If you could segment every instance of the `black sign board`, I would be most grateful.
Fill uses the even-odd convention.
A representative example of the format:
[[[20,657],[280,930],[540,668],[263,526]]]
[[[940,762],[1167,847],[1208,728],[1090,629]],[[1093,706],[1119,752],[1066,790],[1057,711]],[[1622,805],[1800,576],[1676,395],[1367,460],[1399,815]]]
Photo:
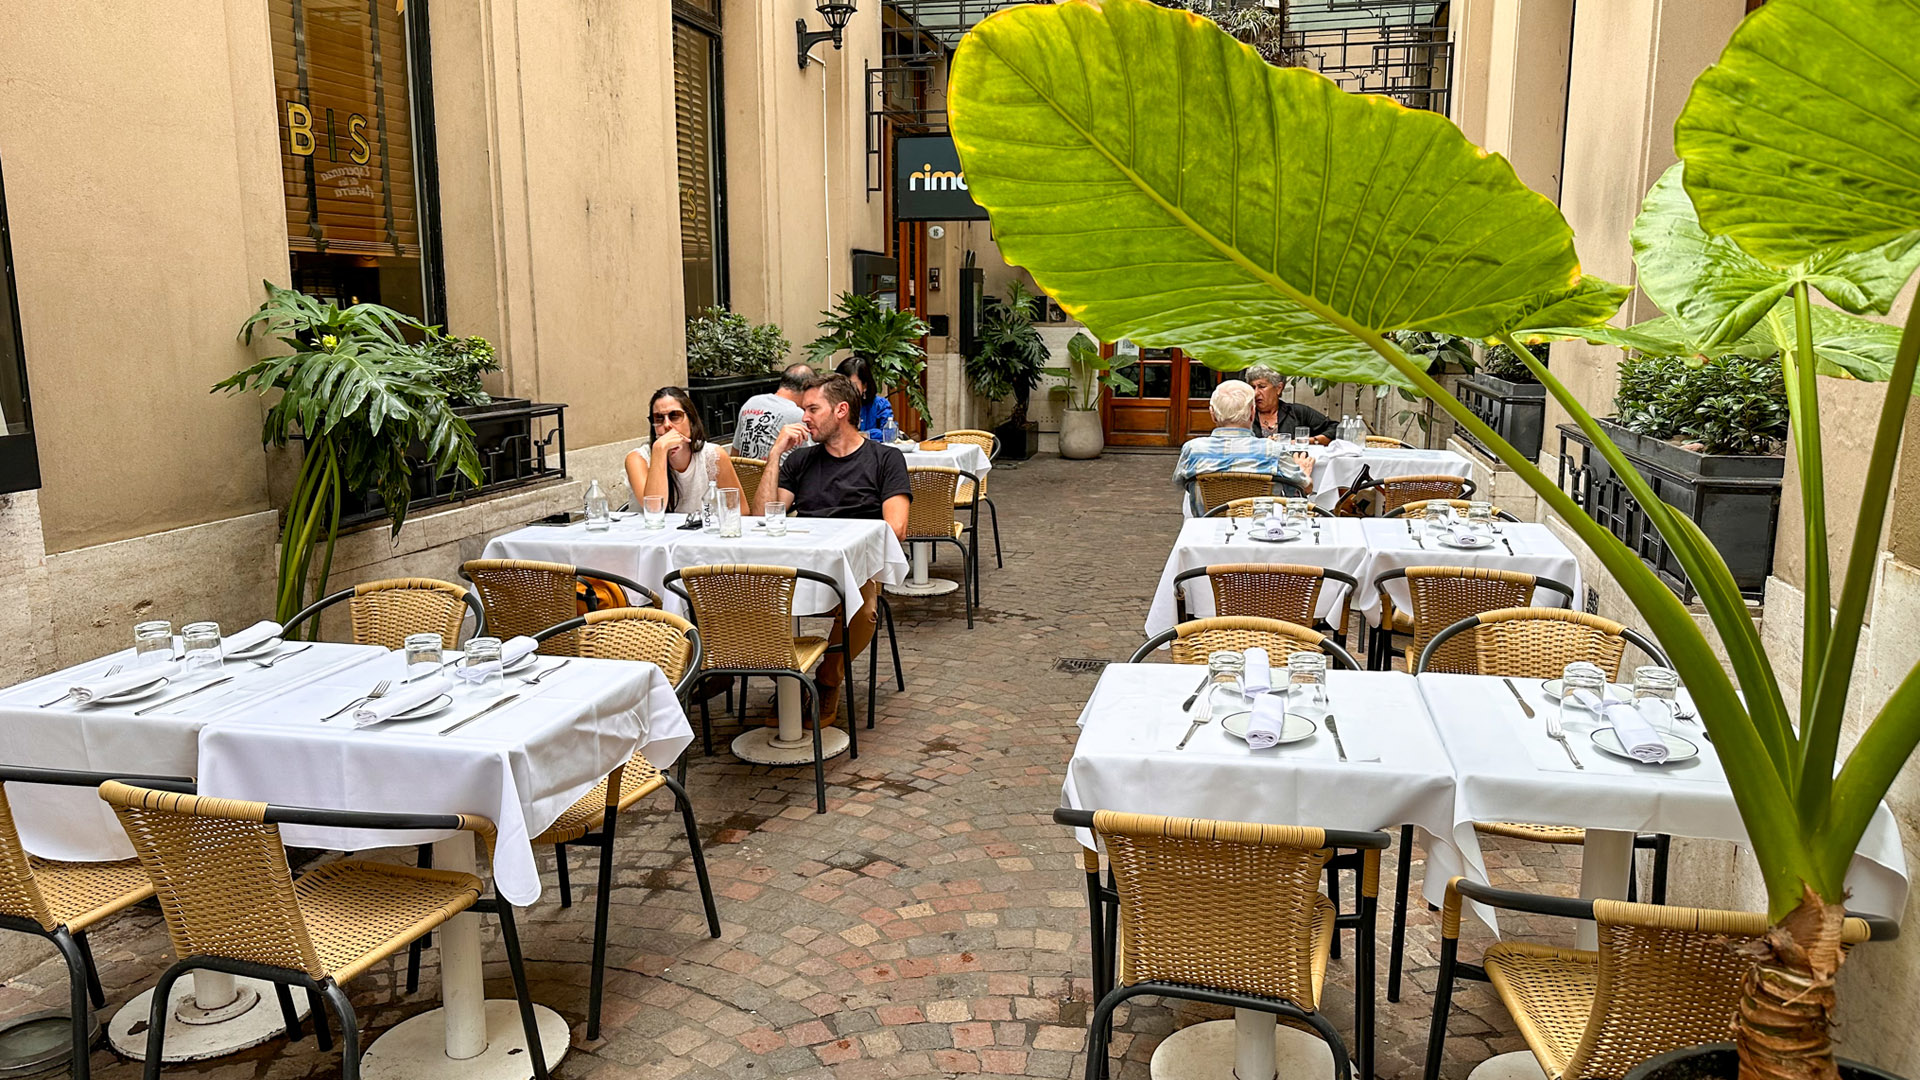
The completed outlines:
[[[950,136],[914,136],[898,138],[895,145],[895,195],[896,219],[905,221],[987,220],[988,213],[975,203],[967,190],[956,150]]]

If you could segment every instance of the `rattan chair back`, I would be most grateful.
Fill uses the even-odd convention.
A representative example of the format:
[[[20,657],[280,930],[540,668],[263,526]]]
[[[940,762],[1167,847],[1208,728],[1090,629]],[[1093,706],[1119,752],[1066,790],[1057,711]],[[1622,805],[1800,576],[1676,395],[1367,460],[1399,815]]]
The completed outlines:
[[[786,669],[798,667],[794,630],[794,595],[798,575],[794,568],[765,565],[727,564],[692,567],[679,571],[678,585],[685,590],[696,624],[700,627],[704,651],[702,668]]]
[[[291,874],[277,826],[264,822],[268,804],[219,799],[139,788],[111,781],[101,786],[101,797],[113,808],[154,884],[176,957],[212,956],[302,971],[317,980],[327,976],[297,903]]]
[[[1317,1009],[1314,942],[1328,940],[1319,928],[1327,905],[1317,886],[1330,856],[1323,829],[1261,825],[1097,811],[1093,829],[1103,844],[1119,897],[1120,982],[1163,981],[1284,999],[1310,1010]]]
[[[1377,513],[1386,514],[1411,502],[1435,499],[1463,500],[1475,490],[1475,484],[1469,479],[1447,475],[1415,475],[1380,480],[1367,490],[1377,497]]]
[[[1262,498],[1274,498],[1270,496],[1263,496],[1234,499],[1211,508],[1204,513],[1204,517],[1224,517],[1245,518],[1254,516],[1256,503]],[[1332,517],[1331,513],[1317,505],[1309,503],[1306,508],[1311,517]]]
[[[1585,661],[1598,665],[1611,681],[1618,679],[1627,641],[1623,624],[1583,612],[1564,609],[1514,607],[1477,614],[1478,624],[1471,632],[1478,674],[1518,678],[1558,679],[1570,662]],[[1442,649],[1452,642],[1442,642]]]
[[[1264,647],[1273,663],[1284,664],[1286,657],[1296,652],[1325,652],[1326,637],[1304,626],[1267,617],[1233,616],[1193,620],[1176,626],[1175,638],[1169,643],[1170,656],[1175,663],[1205,665],[1210,653],[1217,651],[1242,651],[1251,647]]]
[[[650,662],[661,668],[670,681],[677,684],[685,674],[693,658],[692,634],[693,624],[675,614],[652,608],[614,608],[590,612],[585,617],[585,624],[576,631],[579,653],[582,657]]]
[[[1365,447],[1371,449],[1410,449],[1410,445],[1402,440],[1392,437],[1370,434],[1365,436]]]
[[[34,874],[28,854],[19,836],[4,786],[0,784],[0,915],[30,920],[50,932],[59,925]]]
[[[1199,498],[1202,512],[1209,512],[1217,506],[1239,499],[1273,496],[1277,478],[1267,474],[1235,472],[1198,473],[1192,481]]]
[[[427,578],[401,578],[364,583],[355,587],[348,606],[354,643],[377,645],[391,649],[402,649],[406,636],[419,633],[439,633],[447,649],[458,647],[462,621],[467,611],[467,590],[458,584]]]
[[[1470,510],[1471,502],[1465,499],[1422,499],[1402,504],[1382,516],[1398,518],[1422,516],[1429,504],[1440,503],[1451,507],[1457,515],[1463,516]],[[1519,522],[1518,518],[1496,506],[1490,508],[1493,517],[1504,521]]]
[[[911,498],[905,540],[951,540],[955,538],[957,492],[962,476],[961,470],[949,467],[915,467],[907,469],[911,488]]]
[[[1326,579],[1325,568],[1305,565],[1255,563],[1215,564],[1205,567],[1205,573],[1212,588],[1216,616],[1253,616],[1277,619],[1311,629],[1313,625],[1321,591]]]
[[[1412,657],[1420,657],[1430,641],[1443,629],[1463,619],[1490,611],[1523,607],[1530,603],[1538,582],[1535,575],[1518,572],[1480,568],[1424,566],[1406,568],[1404,572],[1410,598],[1413,623]],[[1463,633],[1446,641],[1427,658],[1422,671],[1482,674],[1476,639]]]
[[[471,560],[462,565],[462,574],[472,581],[481,598],[490,635],[504,640],[521,635],[529,636],[574,617],[578,613],[577,570],[572,565],[524,560]],[[541,642],[538,651],[544,655],[578,656],[577,632],[567,632]]]
[[[997,436],[990,432],[974,429],[957,429],[943,434],[939,438],[950,443],[964,443],[978,446],[986,453],[990,462],[998,456],[999,441]],[[986,498],[988,475],[983,473],[976,479],[963,478],[957,490],[956,502],[961,505],[969,505],[975,492],[982,498]]]
[[[762,459],[736,456],[731,456],[730,460],[740,482],[744,500],[750,502],[758,490],[767,462]]]

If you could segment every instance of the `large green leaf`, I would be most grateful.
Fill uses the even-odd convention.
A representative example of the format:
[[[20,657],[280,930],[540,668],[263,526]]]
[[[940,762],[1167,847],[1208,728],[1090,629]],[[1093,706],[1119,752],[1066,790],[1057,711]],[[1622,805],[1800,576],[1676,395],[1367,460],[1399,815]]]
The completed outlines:
[[[1717,63],[1697,80],[1675,127],[1675,150],[1688,167],[1685,184],[1708,231],[1729,236],[1758,259],[1783,268],[1830,249],[1860,251],[1896,242],[1913,243],[1920,223],[1920,91],[1916,83],[1913,42],[1920,41],[1920,6],[1909,0],[1773,0],[1742,22]]]
[[[1727,237],[1710,235],[1702,227],[1683,183],[1684,164],[1675,164],[1658,180],[1646,198],[1631,232],[1640,286],[1659,308],[1683,321],[1709,354],[1740,338],[1781,302],[1795,283],[1805,281],[1845,311],[1885,313],[1920,260],[1920,246],[1904,243],[1857,253],[1824,250],[1786,267],[1774,267],[1751,256]]]
[[[1183,348],[1212,366],[1232,370],[1259,361],[1293,373],[1347,381],[1408,383],[1350,331],[1431,330],[1480,339],[1507,328],[1583,286],[1571,232],[1555,206],[1519,181],[1507,161],[1477,149],[1443,115],[1407,110],[1384,97],[1349,95],[1315,71],[1274,68],[1206,20],[1137,0],[1010,7],[983,21],[963,40],[951,68],[949,118],[973,197],[990,212],[999,249],[1101,338]]]

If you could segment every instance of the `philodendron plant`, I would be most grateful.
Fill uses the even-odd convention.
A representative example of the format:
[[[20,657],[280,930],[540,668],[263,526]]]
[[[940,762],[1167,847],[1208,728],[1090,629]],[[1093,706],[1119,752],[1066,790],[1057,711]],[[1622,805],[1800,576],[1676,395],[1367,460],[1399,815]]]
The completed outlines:
[[[1349,95],[1315,71],[1274,68],[1205,21],[1139,0],[1074,0],[1002,10],[965,37],[952,64],[949,118],[974,198],[990,212],[999,249],[1100,338],[1179,347],[1221,369],[1261,362],[1300,375],[1411,386],[1425,393],[1517,473],[1603,562],[1682,673],[1723,763],[1765,881],[1775,927],[1745,984],[1738,1031],[1743,1076],[1834,1076],[1828,1035],[1848,864],[1878,804],[1920,738],[1920,667],[1909,672],[1842,761],[1840,730],[1920,346],[1920,321],[1911,318],[1896,350],[1884,351],[1885,335],[1811,303],[1813,291],[1847,312],[1885,312],[1920,258],[1920,116],[1908,106],[1920,10],[1899,0],[1775,0],[1749,16],[1693,90],[1676,127],[1684,169],[1655,190],[1640,277],[1669,315],[1655,331],[1709,356],[1756,332],[1782,341],[1807,539],[1806,624],[1799,705],[1791,710],[1729,570],[1695,523],[1661,501],[1557,376],[1522,347],[1523,338],[1626,335],[1607,327],[1628,289],[1582,275],[1571,230],[1557,208],[1438,114],[1410,111],[1383,97]],[[1695,584],[1731,662],[1731,677],[1685,607],[1638,558],[1387,339],[1397,330],[1441,332],[1507,344],[1573,418],[1650,517]],[[1861,479],[1854,544],[1835,608],[1829,585],[1817,373],[1886,383],[1873,454]],[[1876,340],[1865,356],[1833,341]]]
[[[1133,380],[1120,373],[1115,365],[1125,357],[1118,354],[1112,357],[1101,357],[1099,345],[1086,333],[1077,333],[1067,342],[1068,364],[1064,366],[1044,368],[1044,374],[1065,379],[1067,409],[1075,411],[1090,411],[1100,408],[1102,391],[1110,389],[1119,394],[1131,394],[1138,388]]]

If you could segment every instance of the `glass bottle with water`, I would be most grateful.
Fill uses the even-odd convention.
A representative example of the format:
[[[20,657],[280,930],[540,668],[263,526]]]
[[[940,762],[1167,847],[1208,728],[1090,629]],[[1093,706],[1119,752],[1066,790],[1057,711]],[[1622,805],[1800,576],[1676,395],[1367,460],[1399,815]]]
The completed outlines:
[[[702,500],[703,532],[717,534],[721,531],[720,516],[720,497],[717,481],[708,481]]]
[[[609,509],[609,500],[596,479],[591,481],[585,496],[585,522],[588,531],[605,531],[610,528],[611,520]]]

